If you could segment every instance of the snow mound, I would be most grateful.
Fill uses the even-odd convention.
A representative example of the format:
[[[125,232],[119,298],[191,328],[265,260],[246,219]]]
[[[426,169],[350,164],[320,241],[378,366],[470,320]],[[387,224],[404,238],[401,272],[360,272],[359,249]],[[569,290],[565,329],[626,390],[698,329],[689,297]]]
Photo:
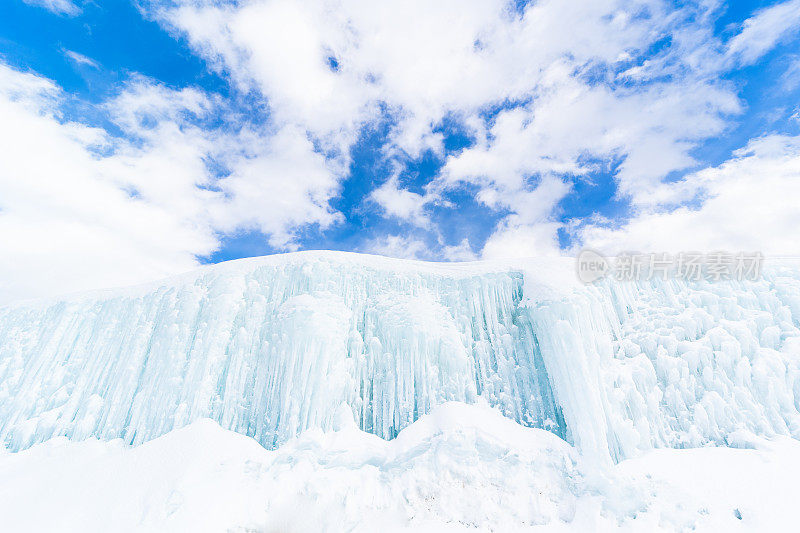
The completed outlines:
[[[386,441],[356,428],[349,409],[338,409],[339,431],[310,430],[271,452],[252,439],[221,428],[206,418],[134,448],[117,441],[54,439],[21,452],[0,454],[0,511],[5,529],[12,531],[290,531],[297,532],[352,531],[536,531],[540,529],[580,531],[612,530],[645,531],[687,529],[706,531],[787,525],[793,517],[791,489],[800,473],[800,445],[796,441],[756,442],[757,449],[662,450],[615,466],[601,467],[584,462],[573,448],[547,431],[523,427],[484,406],[446,403],[400,432],[396,440]],[[696,483],[698,472],[707,478]]]

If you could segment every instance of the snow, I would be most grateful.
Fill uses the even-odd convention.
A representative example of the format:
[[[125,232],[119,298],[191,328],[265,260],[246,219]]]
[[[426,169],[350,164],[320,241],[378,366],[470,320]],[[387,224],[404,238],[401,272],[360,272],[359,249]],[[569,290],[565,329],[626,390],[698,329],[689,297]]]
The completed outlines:
[[[614,466],[602,467],[584,460],[575,449],[548,431],[523,427],[486,406],[446,402],[400,432],[395,440],[387,441],[356,428],[349,409],[337,409],[338,430],[323,432],[314,428],[270,452],[250,438],[224,429],[205,418],[134,448],[118,440],[107,442],[90,439],[78,443],[61,437],[19,452],[0,454],[0,513],[6,531],[296,531],[560,531],[669,531],[694,528],[698,531],[783,530],[796,521],[793,497],[800,470],[800,443],[790,439],[740,438],[749,449],[714,448],[656,450]]]
[[[660,513],[665,507],[665,503],[679,497],[702,516],[696,522],[700,531],[796,531],[797,517],[797,481],[800,477],[800,442],[785,437],[768,440],[750,437],[748,450],[724,447],[710,447],[682,450],[660,449],[618,464],[618,474],[636,479],[646,475],[656,483],[656,498],[650,503],[649,512]],[[690,511],[684,517],[695,518]]]
[[[0,441],[13,452],[60,435],[77,441],[93,437],[139,445],[204,417],[273,449],[309,429],[331,430],[342,405],[348,406],[359,429],[389,440],[424,414],[445,402],[486,403],[522,426],[548,429],[575,446],[582,455],[612,464],[655,449],[726,445],[738,430],[766,437],[800,435],[800,270],[787,262],[769,265],[760,281],[697,282],[667,281],[618,282],[608,279],[588,287],[579,284],[569,258],[491,263],[435,264],[334,252],[307,252],[228,262],[145,286],[13,304],[0,308]]]

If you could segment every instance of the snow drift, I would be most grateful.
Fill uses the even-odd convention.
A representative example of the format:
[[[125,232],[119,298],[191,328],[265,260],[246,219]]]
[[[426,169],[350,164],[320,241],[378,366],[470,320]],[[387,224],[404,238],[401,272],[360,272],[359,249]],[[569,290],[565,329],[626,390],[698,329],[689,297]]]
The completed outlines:
[[[201,418],[209,418],[272,449],[310,428],[331,429],[342,408],[349,411],[360,429],[389,440],[434,407],[448,401],[487,403],[523,426],[546,429],[575,445],[582,454],[619,461],[653,448],[732,444],[739,434],[800,436],[800,269],[788,264],[768,266],[761,280],[687,283],[681,280],[634,282],[605,281],[593,286],[578,286],[569,260],[492,264],[428,264],[333,252],[309,252],[229,262],[147,286],[0,307],[0,440],[11,450],[21,450],[53,437],[119,439],[129,444],[143,443]]]
[[[447,403],[435,408],[388,441],[356,429],[348,410],[339,410],[332,431],[309,430],[275,450],[266,450],[249,438],[221,428],[206,418],[133,448],[118,440],[103,442],[92,438],[76,443],[61,436],[17,453],[0,453],[0,511],[4,530],[18,532],[64,531],[89,532],[127,531],[246,532],[413,532],[632,531],[796,531],[796,485],[800,472],[800,442],[788,438],[743,440],[749,449],[716,447],[687,450],[657,450],[606,468],[582,459],[575,449],[548,431],[523,427],[482,405]]]

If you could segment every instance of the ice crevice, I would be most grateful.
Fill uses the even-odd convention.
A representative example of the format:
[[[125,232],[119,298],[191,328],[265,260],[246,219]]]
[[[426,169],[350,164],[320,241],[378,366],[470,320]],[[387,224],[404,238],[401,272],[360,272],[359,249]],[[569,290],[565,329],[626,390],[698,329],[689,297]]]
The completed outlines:
[[[761,280],[744,282],[606,281],[588,287],[576,284],[569,259],[500,263],[430,264],[332,252],[309,252],[229,262],[145,286],[6,305],[0,309],[0,441],[11,450],[20,450],[52,437],[122,439],[135,445],[202,418],[212,418],[223,427],[252,437],[271,449],[310,428],[331,429],[347,406],[357,427],[388,440],[436,406],[449,401],[486,403],[521,425],[548,429],[586,453],[617,461],[652,448],[727,444],[735,433],[800,436],[800,269],[790,264],[769,265]]]

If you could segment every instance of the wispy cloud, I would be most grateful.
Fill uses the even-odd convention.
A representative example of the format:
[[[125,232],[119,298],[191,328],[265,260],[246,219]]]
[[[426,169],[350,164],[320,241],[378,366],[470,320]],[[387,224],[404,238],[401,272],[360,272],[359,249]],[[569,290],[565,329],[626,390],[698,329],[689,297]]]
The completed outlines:
[[[65,49],[62,52],[66,57],[74,63],[78,65],[83,65],[88,66],[95,69],[101,68],[98,62],[84,55],[74,51]]]
[[[742,30],[727,43],[727,56],[732,60],[743,66],[751,65],[785,38],[800,31],[800,0],[789,0],[760,10],[744,22]]]
[[[792,90],[800,86],[800,57],[795,56],[791,61],[781,77],[781,81],[784,89],[788,91]]]
[[[26,4],[42,7],[58,15],[75,16],[81,13],[81,8],[70,0],[23,0]]]

